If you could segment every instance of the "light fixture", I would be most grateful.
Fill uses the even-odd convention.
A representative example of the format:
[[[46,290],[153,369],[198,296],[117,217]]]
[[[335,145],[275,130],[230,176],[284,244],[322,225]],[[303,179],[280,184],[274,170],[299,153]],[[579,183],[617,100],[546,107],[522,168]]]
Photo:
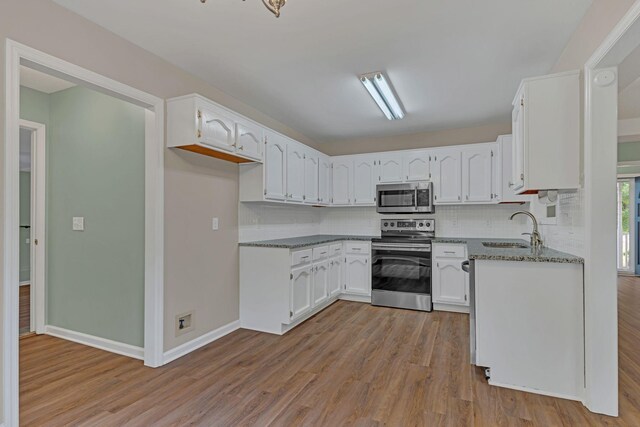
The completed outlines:
[[[404,118],[405,114],[387,79],[382,72],[377,72],[365,74],[360,76],[360,80],[378,106],[389,120],[398,120]]]
[[[263,4],[277,17],[280,17],[280,9],[285,5],[287,0],[262,0]],[[208,0],[200,0],[202,4],[203,3],[204,3]]]

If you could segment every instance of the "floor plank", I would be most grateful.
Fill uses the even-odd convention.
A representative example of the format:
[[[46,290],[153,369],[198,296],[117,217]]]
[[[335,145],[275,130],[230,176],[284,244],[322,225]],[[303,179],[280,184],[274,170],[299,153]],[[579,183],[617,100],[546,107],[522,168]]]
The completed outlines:
[[[344,301],[338,302],[283,337],[244,330],[237,331],[189,355],[158,369],[147,368],[137,361],[48,336],[28,337],[20,341],[20,373],[21,423],[30,426],[82,425],[87,426],[176,426],[191,425],[214,426],[338,426],[343,425],[366,426],[473,426],[518,425],[526,426],[597,425],[637,426],[640,421],[640,278],[619,278],[620,394],[620,418],[612,418],[592,414],[579,403],[488,386],[481,369],[469,365],[468,339],[468,317],[463,314],[438,312],[426,313],[391,309]]]

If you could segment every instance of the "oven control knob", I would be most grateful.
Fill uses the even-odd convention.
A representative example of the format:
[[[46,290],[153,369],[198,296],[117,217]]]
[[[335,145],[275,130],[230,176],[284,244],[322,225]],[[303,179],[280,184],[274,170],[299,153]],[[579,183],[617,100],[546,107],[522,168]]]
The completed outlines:
[[[422,227],[424,226],[424,223],[418,223],[420,224],[417,226]]]
[[[391,227],[394,227],[395,225],[392,221],[390,224]]]
[[[387,222],[385,222],[384,225],[386,227],[390,224]]]

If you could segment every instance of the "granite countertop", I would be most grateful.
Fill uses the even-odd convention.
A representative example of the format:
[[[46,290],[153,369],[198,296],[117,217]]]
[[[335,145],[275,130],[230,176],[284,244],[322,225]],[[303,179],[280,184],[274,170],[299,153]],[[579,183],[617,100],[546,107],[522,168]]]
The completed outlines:
[[[248,242],[240,242],[238,246],[277,248],[294,249],[339,241],[351,240],[352,241],[369,241],[380,236],[365,236],[343,235],[312,235],[314,236],[309,236],[281,239],[260,241]]]
[[[558,251],[550,248],[544,247],[534,252],[530,247],[527,241],[520,239],[465,238],[455,238],[439,237],[432,240],[433,243],[467,244],[468,257],[471,260],[492,260],[560,263],[565,263],[584,264],[584,259],[574,255]],[[528,248],[503,248],[487,247],[483,245],[483,242],[524,244]]]

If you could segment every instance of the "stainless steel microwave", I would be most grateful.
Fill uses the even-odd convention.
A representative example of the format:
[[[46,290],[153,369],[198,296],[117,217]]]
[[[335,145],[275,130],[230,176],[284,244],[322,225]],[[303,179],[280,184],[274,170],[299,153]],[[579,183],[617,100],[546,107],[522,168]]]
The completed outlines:
[[[377,185],[377,212],[384,214],[415,213],[434,213],[435,209],[433,202],[433,186],[432,182],[425,181],[420,182],[397,184],[381,184]]]

